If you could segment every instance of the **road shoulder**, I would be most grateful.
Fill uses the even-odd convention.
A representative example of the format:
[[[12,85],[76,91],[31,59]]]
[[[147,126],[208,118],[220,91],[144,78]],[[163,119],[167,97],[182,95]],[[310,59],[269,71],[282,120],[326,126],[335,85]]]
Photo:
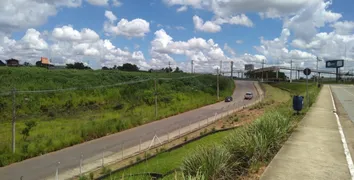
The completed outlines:
[[[339,117],[340,122],[342,126],[345,137],[347,142],[351,157],[353,158],[354,156],[354,124],[352,120],[351,120],[343,106],[338,98],[334,93],[333,96],[337,110],[337,113]]]

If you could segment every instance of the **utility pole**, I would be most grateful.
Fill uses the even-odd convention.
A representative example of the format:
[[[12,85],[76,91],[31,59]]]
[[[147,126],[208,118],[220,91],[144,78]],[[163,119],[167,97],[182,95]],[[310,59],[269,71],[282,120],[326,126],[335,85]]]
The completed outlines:
[[[219,68],[217,68],[217,100],[219,100]]]
[[[220,61],[220,74],[222,74],[222,61]]]
[[[264,71],[264,67],[265,61],[263,58],[262,63],[262,76],[261,81],[263,82]]]
[[[158,106],[157,101],[157,73],[156,71],[156,76],[154,81],[155,89],[155,120],[159,119],[158,118],[157,115],[158,117],[158,111],[157,110]]]
[[[191,74],[193,74],[193,70],[194,66],[193,68],[194,64],[194,60],[191,60]]]
[[[318,65],[319,61],[322,61],[320,58],[316,57],[317,61],[316,70],[317,68],[317,86],[319,83],[319,79],[320,77],[319,78],[320,74],[318,71]]]
[[[293,60],[291,58],[291,62],[290,73],[290,83],[292,83],[292,64]]]
[[[233,61],[231,61],[231,79],[233,79]]]
[[[16,129],[15,131],[16,121],[15,123],[16,119],[16,89],[14,88],[12,92],[13,98],[13,107],[12,122],[12,152],[15,153],[15,149],[16,141],[15,137]]]

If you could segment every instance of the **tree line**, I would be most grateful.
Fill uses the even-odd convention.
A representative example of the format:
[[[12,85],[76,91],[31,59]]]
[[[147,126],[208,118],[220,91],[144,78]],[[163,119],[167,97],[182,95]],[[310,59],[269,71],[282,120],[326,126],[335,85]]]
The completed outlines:
[[[129,71],[141,72],[144,70],[140,70],[138,66],[134,64],[128,63],[126,63],[121,66],[114,65],[112,68],[105,67],[107,66],[102,67],[102,70],[112,70]],[[183,73],[183,71],[178,67],[177,66],[174,70],[170,67],[166,67],[158,70],[149,69],[148,72],[158,71],[162,72],[171,73],[171,72],[176,73]]]

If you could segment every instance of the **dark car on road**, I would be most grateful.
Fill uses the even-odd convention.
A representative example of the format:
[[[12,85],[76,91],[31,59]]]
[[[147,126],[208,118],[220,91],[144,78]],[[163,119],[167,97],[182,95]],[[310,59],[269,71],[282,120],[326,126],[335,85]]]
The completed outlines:
[[[230,96],[229,96],[225,98],[225,102],[230,102],[234,99]]]

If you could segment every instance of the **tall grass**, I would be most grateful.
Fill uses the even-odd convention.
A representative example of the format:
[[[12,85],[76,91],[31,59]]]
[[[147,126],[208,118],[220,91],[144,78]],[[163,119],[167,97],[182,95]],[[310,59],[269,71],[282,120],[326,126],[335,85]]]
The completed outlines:
[[[287,138],[292,126],[291,118],[285,116],[278,112],[269,112],[249,125],[238,129],[231,133],[225,138],[222,146],[213,146],[198,148],[185,158],[181,167],[183,171],[184,175],[195,176],[200,173],[207,179],[233,179],[246,173],[250,167],[260,162],[268,162],[280,148],[282,144]]]
[[[186,157],[182,163],[181,168],[184,174],[188,176],[197,177],[202,175],[206,179],[211,179],[215,180],[220,179],[228,179],[232,178],[233,170],[238,164],[231,160],[232,156],[230,152],[222,146],[214,146],[209,147],[203,146],[205,147],[199,147],[192,153],[187,157]]]

